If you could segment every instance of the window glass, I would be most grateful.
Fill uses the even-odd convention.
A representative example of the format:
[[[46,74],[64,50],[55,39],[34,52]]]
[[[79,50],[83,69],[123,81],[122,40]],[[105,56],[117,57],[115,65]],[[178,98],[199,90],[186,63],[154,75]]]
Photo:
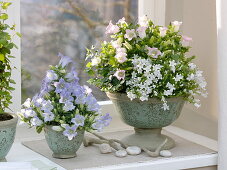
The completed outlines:
[[[21,32],[23,36],[22,41],[22,103],[27,97],[31,97],[39,91],[41,82],[49,65],[55,65],[59,60],[57,54],[60,52],[71,57],[73,57],[76,62],[76,66],[80,79],[81,84],[89,84],[85,81],[89,79],[88,75],[84,72],[85,64],[84,60],[87,46],[89,48],[93,45],[98,46],[101,40],[106,39],[105,34],[105,29],[110,19],[114,22],[123,17],[125,17],[127,21],[131,22],[137,21],[138,0],[47,0],[21,0]],[[89,85],[94,90],[92,91],[99,101],[108,100],[105,94],[98,89]]]

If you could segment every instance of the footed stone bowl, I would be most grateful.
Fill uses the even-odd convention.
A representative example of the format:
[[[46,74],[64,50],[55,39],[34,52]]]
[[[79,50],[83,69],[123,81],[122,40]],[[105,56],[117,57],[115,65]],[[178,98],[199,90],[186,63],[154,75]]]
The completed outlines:
[[[151,98],[147,101],[143,101],[143,102],[138,99],[130,100],[125,93],[107,93],[107,95],[114,104],[116,109],[120,115],[121,119],[127,124],[135,128],[135,133],[125,137],[121,140],[130,145],[135,145],[140,147],[144,147],[148,149],[153,151],[159,146],[163,143],[166,138],[168,139],[166,144],[161,149],[169,149],[174,148],[175,144],[174,140],[167,136],[161,134],[162,127],[168,126],[176,120],[180,115],[182,109],[185,102],[182,97],[177,97],[166,99],[170,110],[165,110],[161,107],[163,107],[163,102],[155,98]]]
[[[44,130],[45,132],[45,138],[49,147],[53,152],[52,156],[55,158],[64,159],[76,157],[76,153],[83,141],[84,137],[84,130],[78,130],[77,133],[78,133],[76,137],[75,136],[72,140],[68,140],[68,138],[61,133],[63,132],[60,132],[52,130],[52,126],[45,126]]]

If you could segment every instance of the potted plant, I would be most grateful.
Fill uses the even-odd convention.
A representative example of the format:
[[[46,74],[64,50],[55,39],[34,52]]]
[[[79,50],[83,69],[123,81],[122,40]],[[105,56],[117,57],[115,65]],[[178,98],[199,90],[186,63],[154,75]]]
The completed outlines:
[[[73,60],[69,57],[58,54],[62,58],[57,66],[50,66],[50,70],[47,71],[46,76],[42,82],[41,91],[31,99],[29,97],[22,106],[22,110],[19,114],[20,119],[28,124],[32,127],[36,127],[37,132],[40,133],[44,128],[45,137],[49,147],[53,152],[53,157],[58,158],[71,158],[76,156],[76,152],[79,148],[83,140],[85,131],[100,130],[104,127],[109,125],[111,118],[108,114],[102,115],[100,111],[100,107],[95,98],[91,93],[91,89],[86,86],[80,86],[78,77],[74,67],[69,65],[71,63],[73,66]]]
[[[12,97],[11,93],[14,89],[11,84],[15,84],[14,80],[11,79],[12,69],[13,69],[10,64],[10,59],[15,57],[11,55],[11,51],[13,48],[17,48],[15,44],[12,41],[12,37],[14,36],[10,34],[15,31],[15,25],[9,26],[11,25],[6,24],[6,22],[8,18],[7,9],[11,4],[11,3],[2,1],[4,2],[0,2],[0,160],[3,160],[9,151],[14,141],[16,129],[17,121],[18,119],[16,114],[6,112],[6,110],[10,110],[9,105],[13,102],[11,101]],[[14,34],[16,34],[20,36],[19,32]]]
[[[112,100],[125,123],[134,127],[136,133],[127,137],[123,140],[130,144],[148,148],[152,151],[159,146],[167,138],[168,140],[163,149],[169,149],[174,147],[174,141],[170,138],[161,134],[162,127],[168,126],[179,117],[183,106],[186,101],[193,103],[196,107],[200,107],[199,100],[194,97],[200,95],[206,96],[206,83],[202,73],[192,61],[195,57],[186,55],[190,48],[191,38],[180,34],[179,28],[182,22],[175,21],[166,27],[154,25],[154,23],[145,16],[140,18],[138,24],[130,24],[126,22],[124,18],[120,19],[115,25],[110,22],[106,29],[106,33],[113,39],[107,42],[105,40],[101,45],[100,51],[94,48],[88,49],[86,58],[91,61],[87,63],[86,71],[93,77],[88,81],[107,93],[107,96]]]

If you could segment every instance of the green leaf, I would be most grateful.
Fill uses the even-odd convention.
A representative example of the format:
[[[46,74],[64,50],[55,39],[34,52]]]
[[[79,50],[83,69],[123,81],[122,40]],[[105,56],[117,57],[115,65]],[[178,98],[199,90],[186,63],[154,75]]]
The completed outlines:
[[[88,62],[86,65],[87,68],[91,68],[92,64],[91,62]]]
[[[1,13],[0,19],[7,20],[8,18],[8,14],[4,13],[2,15]]]
[[[9,6],[13,3],[7,2],[3,2],[2,6],[3,7],[1,8],[6,10],[8,7]]]
[[[5,55],[4,54],[0,54],[0,61],[4,61],[5,59]]]
[[[16,35],[21,38],[22,36],[22,34],[18,32],[16,32]]]

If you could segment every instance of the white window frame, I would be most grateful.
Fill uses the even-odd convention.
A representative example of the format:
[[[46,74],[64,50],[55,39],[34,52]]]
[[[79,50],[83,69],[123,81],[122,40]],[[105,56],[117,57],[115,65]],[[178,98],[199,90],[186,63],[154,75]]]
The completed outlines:
[[[226,49],[225,49],[227,42],[227,25],[225,21],[227,20],[227,0],[217,0],[217,9],[218,45],[219,67],[219,96],[220,102],[219,106],[220,110],[219,117],[219,167],[220,170],[227,170],[227,161],[225,161],[227,158],[227,140],[226,136],[227,132],[227,89],[227,79],[226,72],[227,74],[227,69],[226,65],[227,61]],[[147,15],[149,17],[157,24],[161,25],[165,25],[165,6],[166,0],[138,0],[138,6],[139,4],[138,12],[139,16]],[[20,109],[21,101],[21,56],[20,39],[16,39],[15,41],[19,48],[19,49],[13,51],[13,54],[17,57],[11,62],[18,69],[13,71],[13,78],[16,82],[15,86],[16,90],[13,93],[13,106],[12,104],[13,111],[17,111]],[[17,31],[20,32],[20,0],[15,0],[17,1],[13,1],[13,5],[10,7],[9,12],[10,17],[14,22],[17,26]],[[107,107],[113,103],[109,101],[103,101],[98,103],[104,106],[108,106]]]
[[[20,110],[21,102],[21,40],[19,37],[15,36],[14,36],[13,40],[18,47],[18,49],[15,49],[15,47],[12,51],[13,56],[15,56],[15,58],[11,60],[11,65],[14,67],[16,67],[16,69],[13,69],[12,74],[12,78],[16,83],[17,84],[13,85],[15,89],[16,90],[12,92],[12,104],[10,107],[11,110],[8,112],[16,112]],[[16,1],[12,1],[12,5],[8,8],[9,19],[7,22],[10,24],[16,24],[16,31],[19,32],[20,32],[20,0],[14,0]]]

